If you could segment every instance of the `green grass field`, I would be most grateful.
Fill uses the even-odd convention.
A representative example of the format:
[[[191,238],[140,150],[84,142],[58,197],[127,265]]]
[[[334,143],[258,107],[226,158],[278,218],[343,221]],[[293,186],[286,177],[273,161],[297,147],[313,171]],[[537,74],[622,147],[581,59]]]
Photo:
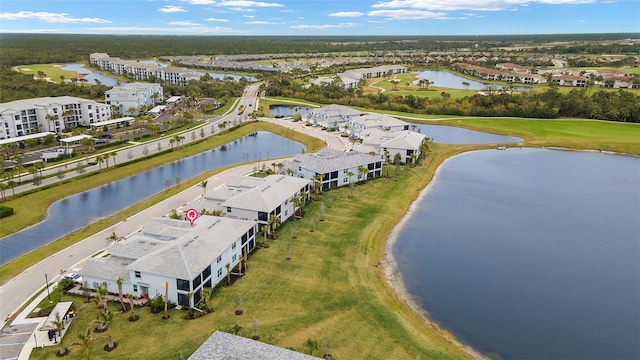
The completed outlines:
[[[77,72],[66,70],[61,69],[62,64],[34,64],[32,65],[23,65],[14,67],[14,69],[22,73],[32,75],[37,78],[38,71],[43,71],[50,80],[50,81],[60,83],[61,81],[60,76],[64,76],[66,80],[74,78],[83,78],[84,76],[77,73]]]
[[[139,310],[141,321],[129,323],[126,314],[119,314],[111,332],[119,347],[108,355],[102,350],[105,340],[94,343],[93,353],[96,358],[130,359],[173,358],[178,352],[185,359],[216,329],[226,329],[235,324],[242,327],[238,335],[253,337],[252,317],[258,321],[260,341],[302,351],[306,339],[316,339],[321,345],[324,338],[330,339],[330,353],[337,359],[451,359],[467,357],[451,337],[412,312],[386,283],[381,262],[388,234],[432,175],[437,161],[464,149],[464,147],[436,147],[434,161],[415,168],[403,167],[398,183],[391,178],[376,179],[356,187],[353,198],[348,198],[349,190],[345,188],[329,192],[333,200],[325,203],[326,213],[321,217],[321,201],[309,202],[302,220],[286,222],[279,231],[279,239],[271,241],[269,249],[260,249],[250,257],[247,274],[229,287],[224,285],[216,291],[211,302],[214,312],[196,320],[185,320],[186,310],[172,310],[169,321],[161,321],[161,314],[152,315],[147,307]],[[83,299],[73,298],[80,310],[63,342],[68,347],[95,317],[95,304],[82,305]],[[48,359],[55,355],[56,347],[35,350],[32,359]],[[243,316],[234,315],[236,293],[242,297]],[[74,348],[68,359],[79,359],[84,356],[82,348]],[[289,243],[291,260],[285,260]],[[378,201],[380,193],[386,194],[384,202]],[[321,358],[322,353],[318,351],[312,354]],[[119,311],[115,303],[110,310]],[[291,238],[294,227],[296,238]]]

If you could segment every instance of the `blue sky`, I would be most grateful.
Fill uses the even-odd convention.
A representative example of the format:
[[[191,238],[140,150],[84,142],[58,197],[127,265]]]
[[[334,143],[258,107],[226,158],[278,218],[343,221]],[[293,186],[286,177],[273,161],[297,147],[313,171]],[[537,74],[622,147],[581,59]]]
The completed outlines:
[[[0,32],[116,34],[224,35],[461,35],[640,32],[640,0],[264,0],[79,0],[1,0],[0,5]]]

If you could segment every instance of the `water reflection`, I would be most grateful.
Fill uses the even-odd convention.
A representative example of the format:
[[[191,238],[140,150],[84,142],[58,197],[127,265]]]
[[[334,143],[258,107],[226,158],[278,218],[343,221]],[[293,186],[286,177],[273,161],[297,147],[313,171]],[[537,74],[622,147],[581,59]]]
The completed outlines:
[[[462,83],[465,82],[469,84],[468,89],[475,90],[481,90],[485,89],[489,86],[495,87],[495,89],[501,89],[506,86],[483,83],[479,81],[465,78],[446,71],[430,70],[416,72],[419,80],[416,80],[412,83],[417,84],[420,79],[428,79],[434,86],[458,89],[463,89],[465,88]],[[535,87],[518,86],[514,86],[513,90],[535,90]]]

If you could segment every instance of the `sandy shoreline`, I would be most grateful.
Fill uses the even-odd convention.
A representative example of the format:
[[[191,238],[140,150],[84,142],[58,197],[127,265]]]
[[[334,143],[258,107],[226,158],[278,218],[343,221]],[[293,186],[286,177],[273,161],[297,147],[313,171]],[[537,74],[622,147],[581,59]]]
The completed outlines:
[[[393,288],[399,299],[412,309],[416,314],[424,319],[434,331],[441,335],[448,341],[461,349],[475,359],[490,359],[470,346],[462,343],[453,335],[440,327],[435,321],[430,318],[428,312],[420,306],[414,297],[407,290],[401,274],[398,269],[396,260],[393,255],[393,247],[397,240],[399,234],[416,210],[420,202],[431,190],[438,178],[440,171],[445,163],[451,159],[466,153],[466,152],[445,159],[438,167],[435,172],[431,181],[423,188],[418,196],[411,204],[407,212],[397,224],[393,228],[387,240],[385,248],[385,256],[380,260],[383,267],[387,284]]]

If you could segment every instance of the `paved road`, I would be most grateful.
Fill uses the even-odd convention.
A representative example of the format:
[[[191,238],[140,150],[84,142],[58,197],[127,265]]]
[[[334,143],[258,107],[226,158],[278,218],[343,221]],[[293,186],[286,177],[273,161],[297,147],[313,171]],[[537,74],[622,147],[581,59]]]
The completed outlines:
[[[55,281],[60,277],[59,270],[81,268],[88,257],[106,248],[108,244],[106,238],[113,232],[121,236],[126,236],[137,232],[152,217],[160,217],[168,214],[171,209],[178,209],[188,202],[201,196],[203,191],[201,187],[197,185],[186,189],[178,194],[118,223],[71,246],[32,266],[19,275],[0,287],[0,318],[4,319],[3,327],[10,315],[14,314],[31,297],[45,286],[45,273],[50,281]],[[304,126],[301,122],[294,123],[288,120],[264,118],[260,120],[275,123],[324,140],[330,147],[341,150],[348,148],[346,138],[341,138],[337,132],[328,133],[318,128]],[[208,180],[208,188],[213,188],[226,182],[229,176],[246,174],[252,171],[254,164],[247,164],[224,171]]]

